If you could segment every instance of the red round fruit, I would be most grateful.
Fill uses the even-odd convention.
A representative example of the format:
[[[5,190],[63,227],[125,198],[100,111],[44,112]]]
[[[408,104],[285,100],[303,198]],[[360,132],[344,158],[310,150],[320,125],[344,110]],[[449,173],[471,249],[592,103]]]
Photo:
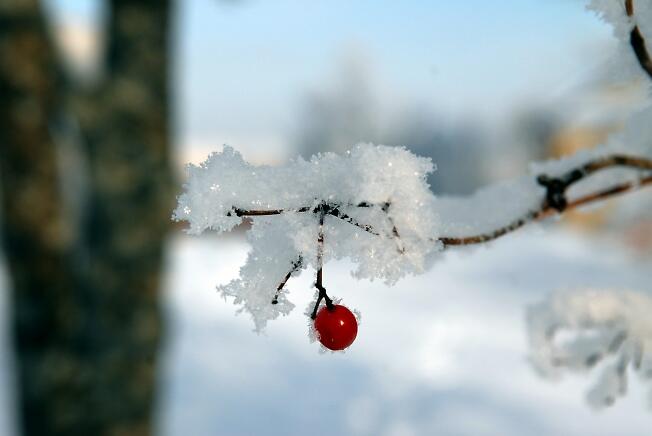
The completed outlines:
[[[326,306],[319,310],[314,321],[314,326],[318,336],[319,341],[327,348],[335,351],[344,349],[350,346],[356,338],[358,329],[357,321],[354,315],[347,307],[340,305],[333,305],[330,309]]]

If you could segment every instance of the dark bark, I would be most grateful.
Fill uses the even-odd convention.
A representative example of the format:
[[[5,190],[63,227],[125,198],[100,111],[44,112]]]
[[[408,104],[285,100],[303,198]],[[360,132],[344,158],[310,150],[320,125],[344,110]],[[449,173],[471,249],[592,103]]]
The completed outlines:
[[[0,172],[2,192],[2,240],[12,284],[12,332],[19,372],[19,419],[24,435],[149,435],[155,394],[156,359],[161,333],[159,294],[164,238],[172,205],[172,184],[169,158],[168,69],[169,1],[110,1],[107,31],[106,74],[93,90],[80,94],[59,78],[59,68],[37,0],[4,0],[0,7]],[[81,126],[83,149],[89,170],[87,207],[79,230],[70,225],[61,198],[56,146],[51,134],[57,127],[56,121],[73,115]]]

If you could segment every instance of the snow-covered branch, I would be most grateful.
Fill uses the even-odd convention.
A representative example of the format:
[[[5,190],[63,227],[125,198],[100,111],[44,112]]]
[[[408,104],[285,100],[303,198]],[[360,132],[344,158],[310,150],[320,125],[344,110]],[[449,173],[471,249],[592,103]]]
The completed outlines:
[[[314,318],[322,299],[329,305],[332,301],[323,285],[323,266],[330,260],[348,258],[358,266],[353,275],[358,278],[380,278],[391,285],[406,274],[423,273],[447,248],[488,242],[514,231],[529,223],[652,184],[652,107],[629,118],[622,132],[611,136],[606,144],[597,149],[579,153],[560,160],[534,164],[527,176],[489,186],[468,197],[434,197],[425,178],[435,168],[430,160],[414,155],[405,148],[359,144],[344,155],[324,153],[305,160],[299,158],[280,166],[252,166],[230,147],[212,155],[200,165],[188,167],[188,181],[172,218],[190,222],[189,233],[198,234],[207,229],[223,232],[230,231],[247,219],[253,224],[247,233],[252,249],[238,279],[218,288],[224,296],[232,296],[253,317],[257,330],[264,328],[266,322],[290,311],[294,307],[286,297],[289,278],[310,267],[316,271],[317,300],[311,313]],[[589,6],[614,26],[615,34],[626,47],[625,54],[638,75],[645,73],[652,78],[652,65],[645,41],[646,26],[652,23],[652,3],[629,0],[592,0]]]
[[[601,372],[595,384],[587,394],[588,402],[594,407],[599,408],[610,405],[619,397],[626,393],[628,371],[632,371],[648,382],[652,379],[652,300],[648,294],[631,291],[590,291],[581,291],[557,293],[541,303],[531,306],[528,312],[528,328],[530,348],[530,360],[538,371],[548,377],[559,377],[563,371],[586,372],[600,366]],[[652,387],[649,392],[649,401],[652,408]]]
[[[240,154],[227,146],[221,153],[215,153],[199,166],[188,166],[189,178],[174,215],[175,220],[188,220],[191,233],[199,233],[208,228],[222,232],[231,230],[246,218],[254,221],[248,235],[253,248],[239,279],[219,289],[225,295],[234,296],[254,318],[257,328],[263,328],[266,321],[290,310],[292,305],[284,296],[285,285],[291,276],[310,266],[317,272],[316,286],[319,292],[313,315],[322,300],[330,301],[322,282],[323,266],[328,260],[348,257],[358,264],[356,277],[381,278],[391,284],[407,273],[416,274],[423,272],[446,247],[487,242],[513,231],[528,223],[652,183],[652,160],[647,155],[631,156],[608,149],[591,153],[581,161],[576,158],[543,164],[534,175],[489,187],[468,198],[434,197],[424,178],[434,168],[429,159],[418,157],[403,148],[360,144],[343,156],[330,153],[316,155],[309,161],[298,159],[281,166],[253,166],[244,161]]]
[[[566,194],[571,186],[594,173],[603,170],[616,167],[626,167],[642,170],[652,170],[652,160],[640,157],[621,155],[616,154],[597,158],[590,161],[557,177],[552,178],[544,174],[539,175],[535,180],[546,189],[544,198],[539,209],[530,211],[524,216],[517,218],[504,226],[487,233],[462,237],[442,236],[437,239],[445,246],[471,245],[490,241],[516,230],[529,222],[536,221],[564,211],[608,198],[612,196],[637,189],[652,182],[652,175],[643,176],[635,182],[624,182],[569,200]],[[323,213],[340,219],[377,236],[382,236],[371,224],[362,224],[341,211],[341,204],[323,202],[316,206],[303,206],[293,210],[279,209],[243,209],[234,206],[231,211],[227,212],[227,216],[248,217],[253,217],[277,215],[287,212],[302,213]],[[388,201],[379,206],[364,202],[346,205],[346,207],[354,207],[361,208],[378,207],[385,212],[390,208],[392,202]],[[400,239],[397,228],[393,224],[391,233],[393,237]]]
[[[487,242],[507,234],[518,229],[529,222],[540,220],[555,214],[560,214],[567,210],[605,199],[618,194],[633,190],[652,183],[652,174],[644,176],[634,182],[628,182],[618,183],[572,199],[567,199],[567,192],[574,184],[599,171],[620,166],[643,170],[652,170],[652,160],[643,158],[621,155],[611,155],[594,159],[557,177],[552,178],[545,174],[536,177],[536,181],[546,189],[545,197],[541,202],[540,209],[530,211],[522,217],[517,218],[508,224],[490,232],[477,235],[460,237],[451,237],[443,236],[439,239],[446,245],[467,245]]]

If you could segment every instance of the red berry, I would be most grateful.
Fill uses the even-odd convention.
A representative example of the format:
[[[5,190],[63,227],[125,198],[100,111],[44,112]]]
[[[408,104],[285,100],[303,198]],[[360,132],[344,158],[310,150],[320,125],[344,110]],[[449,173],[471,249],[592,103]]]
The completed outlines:
[[[347,307],[340,305],[335,305],[330,309],[326,306],[319,310],[314,321],[314,327],[317,332],[319,341],[327,348],[331,350],[342,350],[350,346],[357,336],[358,326],[356,318],[353,314]]]

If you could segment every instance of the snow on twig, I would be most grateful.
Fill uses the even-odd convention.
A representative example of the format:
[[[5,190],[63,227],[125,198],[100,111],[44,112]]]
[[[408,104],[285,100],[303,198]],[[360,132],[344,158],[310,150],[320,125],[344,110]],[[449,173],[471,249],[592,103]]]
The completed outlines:
[[[587,400],[592,407],[601,408],[613,404],[617,398],[626,394],[628,371],[632,371],[648,382],[652,379],[652,298],[644,293],[629,291],[586,290],[582,291],[556,293],[546,300],[530,307],[528,314],[528,327],[530,350],[530,360],[540,373],[548,377],[559,377],[563,371],[584,372],[590,371],[599,366],[601,372],[594,385],[587,393]],[[652,387],[649,393],[652,408]]]
[[[406,274],[422,273],[446,247],[487,242],[513,231],[528,223],[652,183],[652,158],[596,151],[586,160],[570,168],[565,160],[544,166],[546,172],[489,187],[468,198],[438,198],[431,193],[424,177],[434,168],[429,159],[418,157],[404,148],[359,144],[344,156],[328,153],[315,156],[309,161],[298,159],[282,166],[253,166],[244,161],[239,153],[226,146],[223,152],[213,154],[199,166],[188,166],[189,178],[174,215],[174,219],[190,221],[190,233],[199,233],[208,228],[222,232],[230,230],[247,218],[254,221],[248,235],[253,249],[238,279],[218,289],[226,296],[232,296],[253,316],[257,329],[262,329],[267,321],[291,310],[291,304],[281,292],[291,276],[310,266],[317,272],[316,285],[320,293],[315,309],[322,299],[330,300],[322,283],[323,266],[328,260],[349,257],[359,266],[354,275],[361,278],[380,278],[391,284]],[[623,180],[623,176],[602,178],[594,176],[615,168],[625,168],[634,174]],[[585,184],[583,194],[571,198],[568,193],[577,185]]]

